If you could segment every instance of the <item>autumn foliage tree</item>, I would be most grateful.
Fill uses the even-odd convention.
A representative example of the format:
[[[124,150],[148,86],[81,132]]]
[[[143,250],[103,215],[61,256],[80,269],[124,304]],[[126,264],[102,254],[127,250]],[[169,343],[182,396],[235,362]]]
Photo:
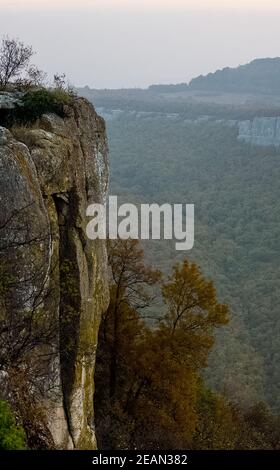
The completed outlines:
[[[201,387],[201,381],[199,374],[201,368],[206,366],[208,353],[214,341],[213,337],[214,329],[228,322],[228,307],[218,303],[215,290],[212,283],[205,280],[196,264],[190,264],[187,260],[182,264],[174,267],[172,276],[162,286],[162,296],[167,309],[158,328],[146,332],[137,357],[135,368],[137,376],[134,380],[143,386],[137,396],[137,401],[131,393],[129,399],[131,405],[130,409],[135,417],[134,444],[138,448],[190,448],[198,420],[197,411],[197,403]]]
[[[111,301],[102,323],[97,361],[96,380],[97,388],[96,392],[97,428],[100,445],[104,448],[135,448],[139,449],[184,448],[190,447],[198,420],[198,415],[196,407],[201,387],[200,369],[206,365],[208,352],[213,343],[214,329],[226,323],[228,312],[227,307],[218,303],[212,283],[205,281],[197,266],[186,261],[181,265],[176,266],[170,279],[162,285],[162,294],[165,310],[156,327],[149,327],[148,323],[141,318],[141,313],[147,306],[151,307],[153,294],[150,288],[160,280],[160,273],[144,265],[144,255],[137,241],[118,241],[109,244],[109,259],[112,272]]]
[[[109,349],[109,373],[110,379],[109,386],[110,396],[113,397],[116,391],[118,370],[120,361],[123,354],[123,330],[129,322],[130,328],[138,328],[139,317],[134,313],[143,309],[149,305],[154,295],[147,289],[159,280],[160,272],[145,266],[144,261],[144,254],[136,240],[112,240],[109,244],[109,263],[111,270],[110,305],[103,319],[103,334]]]
[[[177,357],[179,361],[186,362],[195,369],[205,366],[207,362],[207,357],[210,349],[214,343],[214,332],[215,328],[225,325],[228,321],[228,307],[218,302],[215,289],[212,282],[205,280],[197,265],[186,260],[182,264],[178,264],[174,266],[172,275],[167,282],[163,284],[162,289],[163,300],[167,308],[167,311],[161,324],[160,334],[166,337],[166,341],[176,350]]]
[[[126,395],[130,389],[130,381],[127,379],[134,376],[132,369],[136,363],[138,343],[140,343],[145,332],[145,326],[138,312],[142,311],[150,304],[154,296],[150,288],[160,279],[160,272],[146,266],[144,262],[144,253],[136,240],[113,240],[108,243],[109,262],[111,274],[110,295],[110,305],[103,318],[100,329],[96,373],[96,398],[100,403],[97,411],[103,443],[113,441],[112,431],[121,442],[122,429],[128,428],[128,422],[124,425],[118,424],[126,407]],[[111,425],[114,420],[114,429]]]

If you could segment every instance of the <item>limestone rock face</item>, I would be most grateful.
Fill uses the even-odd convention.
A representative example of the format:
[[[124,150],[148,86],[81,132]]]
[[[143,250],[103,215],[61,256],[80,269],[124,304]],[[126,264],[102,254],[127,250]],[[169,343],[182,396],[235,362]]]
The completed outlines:
[[[95,356],[100,318],[107,307],[109,299],[106,246],[104,240],[90,241],[86,235],[86,211],[88,204],[105,202],[108,188],[108,163],[106,131],[103,119],[98,116],[92,106],[85,99],[75,99],[64,119],[54,115],[45,115],[31,127],[6,129],[0,126],[0,257],[4,258],[9,271],[15,280],[14,285],[13,305],[7,307],[20,313],[34,305],[34,299],[42,298],[40,307],[46,311],[50,321],[57,325],[52,336],[52,341],[45,352],[51,357],[46,375],[40,382],[43,392],[41,405],[49,431],[57,448],[92,449],[96,447],[94,428],[94,412],[93,408]],[[12,107],[19,97],[0,96],[0,107]]]
[[[255,117],[252,121],[248,120],[244,121],[240,121],[238,124],[239,132],[238,139],[255,145],[262,146],[280,146],[280,117]]]
[[[2,91],[1,93],[0,91],[0,109],[13,109],[17,103],[18,104],[20,105],[20,100],[22,96],[22,93],[20,92],[6,92]]]

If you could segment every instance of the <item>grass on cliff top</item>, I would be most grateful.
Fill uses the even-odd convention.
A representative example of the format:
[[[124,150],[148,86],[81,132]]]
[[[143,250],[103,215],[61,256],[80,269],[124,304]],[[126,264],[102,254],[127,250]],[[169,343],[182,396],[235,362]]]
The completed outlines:
[[[55,114],[63,118],[67,117],[67,108],[73,103],[74,95],[62,89],[34,89],[36,90],[31,90],[25,93],[22,98],[20,103],[13,109],[0,109],[0,125],[9,128],[13,126],[22,124],[26,125],[34,123],[38,119],[44,114],[51,113]]]

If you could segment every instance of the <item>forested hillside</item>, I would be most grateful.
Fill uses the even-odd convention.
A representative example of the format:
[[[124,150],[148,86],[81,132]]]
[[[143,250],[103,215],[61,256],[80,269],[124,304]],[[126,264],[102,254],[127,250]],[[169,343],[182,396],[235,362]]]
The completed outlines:
[[[189,91],[222,92],[242,94],[247,93],[251,94],[262,93],[267,95],[272,94],[278,94],[280,90],[279,76],[280,72],[280,57],[270,58],[256,59],[247,64],[238,66],[234,68],[226,67],[213,73],[205,75],[201,75],[192,79],[189,84],[186,83],[166,85],[151,85],[148,90],[159,93],[177,93]]]
[[[180,118],[174,119],[152,116],[134,117],[124,114],[107,122],[111,154],[111,194],[117,194],[132,202],[174,202],[195,204],[195,247],[187,256],[199,263],[204,273],[213,279],[221,299],[230,305],[231,315],[230,325],[219,334],[216,347],[210,358],[210,366],[206,373],[209,383],[220,390],[226,390],[233,398],[246,404],[265,398],[273,408],[280,409],[279,392],[279,311],[280,289],[279,268],[280,162],[280,150],[276,148],[258,148],[238,142],[235,129],[217,123],[205,122],[198,123],[186,122]],[[173,242],[146,242],[145,249],[154,264],[167,271],[171,262],[181,257],[180,253],[175,251]]]
[[[227,67],[205,76],[200,76],[192,80],[189,85],[190,89],[196,90],[219,91],[241,93],[260,93],[271,94],[279,93],[280,89],[279,77],[280,69],[280,57],[274,58],[256,59],[249,63],[235,68],[231,68]]]

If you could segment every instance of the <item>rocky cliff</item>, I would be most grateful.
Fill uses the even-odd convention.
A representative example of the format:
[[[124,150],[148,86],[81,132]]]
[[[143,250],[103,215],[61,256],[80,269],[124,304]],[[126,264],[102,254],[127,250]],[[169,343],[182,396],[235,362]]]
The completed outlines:
[[[255,145],[264,146],[280,146],[280,117],[256,117],[252,120],[240,121],[238,125],[239,132],[238,139]]]
[[[107,259],[105,241],[89,241],[86,236],[86,207],[93,202],[101,203],[106,200],[108,184],[108,162],[105,123],[85,99],[75,99],[67,111],[67,117],[62,118],[54,114],[45,114],[32,125],[22,126],[0,127],[0,262],[5,265],[5,276],[12,280],[12,295],[9,302],[5,303],[5,314],[9,319],[12,332],[16,331],[15,325],[18,319],[27,317],[26,312],[32,312],[32,320],[40,334],[35,335],[35,344],[26,349],[26,340],[22,341],[25,353],[24,373],[27,378],[29,360],[36,373],[31,386],[27,389],[40,406],[40,413],[56,448],[71,449],[95,448],[93,396],[94,392],[94,369],[98,330],[100,318],[108,303]],[[0,99],[0,108],[12,108],[20,98],[1,94]],[[23,333],[18,329],[18,342],[13,343],[14,352],[22,334],[26,335],[26,326]],[[9,367],[4,378],[9,382]],[[22,372],[23,366],[19,364],[18,370]],[[41,326],[48,325],[48,332]],[[31,321],[29,313],[28,326]]]

